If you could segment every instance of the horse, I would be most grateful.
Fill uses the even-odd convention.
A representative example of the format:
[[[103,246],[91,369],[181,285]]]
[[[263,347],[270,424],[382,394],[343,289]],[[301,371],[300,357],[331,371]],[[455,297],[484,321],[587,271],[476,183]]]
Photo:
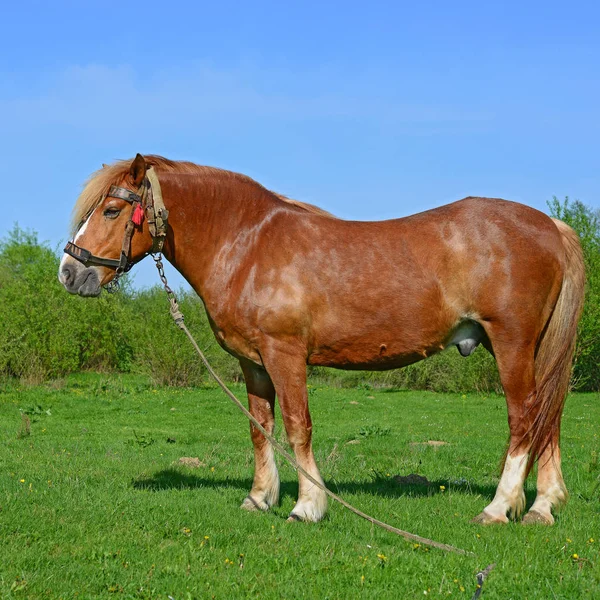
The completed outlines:
[[[537,495],[522,523],[554,524],[553,510],[568,498],[561,470],[559,439],[561,417],[568,388],[585,285],[583,256],[578,236],[568,225],[525,205],[500,199],[472,197],[404,218],[369,222],[342,220],[317,207],[275,194],[247,176],[215,168],[138,153],[136,158],[104,166],[89,178],[73,210],[73,242],[67,245],[59,267],[59,280],[72,295],[95,296],[126,269],[150,253],[160,251],[200,296],[218,344],[239,360],[247,390],[249,410],[269,434],[273,431],[275,402],[277,397],[289,443],[299,464],[317,481],[322,482],[312,449],[312,425],[307,392],[306,364],[346,369],[386,370],[414,363],[455,345],[466,356],[481,343],[495,358],[506,399],[510,436],[495,497],[473,521],[484,524],[505,523],[520,516],[525,508],[524,481],[537,461]],[[255,461],[252,487],[241,508],[265,511],[278,502],[280,483],[272,448],[255,426],[250,425]],[[289,519],[316,522],[327,513],[326,494],[299,472],[298,497]],[[162,227],[150,190],[163,196]]]

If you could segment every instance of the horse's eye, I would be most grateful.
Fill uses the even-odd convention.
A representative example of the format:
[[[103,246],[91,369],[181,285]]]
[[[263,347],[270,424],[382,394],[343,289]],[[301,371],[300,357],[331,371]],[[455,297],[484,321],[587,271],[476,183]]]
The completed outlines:
[[[111,219],[114,219],[119,216],[119,215],[121,211],[120,209],[112,208],[107,208],[104,212],[104,216]]]

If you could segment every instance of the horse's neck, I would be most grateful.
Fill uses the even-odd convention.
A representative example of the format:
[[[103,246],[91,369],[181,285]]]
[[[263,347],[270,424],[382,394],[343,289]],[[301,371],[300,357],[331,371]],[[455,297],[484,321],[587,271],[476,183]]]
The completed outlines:
[[[165,256],[201,296],[207,281],[215,271],[217,261],[238,244],[242,234],[255,228],[282,203],[269,192],[253,181],[224,176],[215,178],[198,175],[159,174],[159,178],[166,208],[169,210],[169,226],[170,230],[165,247]]]

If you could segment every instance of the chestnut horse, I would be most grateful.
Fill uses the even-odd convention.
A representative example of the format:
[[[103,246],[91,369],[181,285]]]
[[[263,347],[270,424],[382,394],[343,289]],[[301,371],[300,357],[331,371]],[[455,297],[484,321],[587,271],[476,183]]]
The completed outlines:
[[[454,345],[466,356],[480,343],[495,356],[506,397],[510,438],[500,482],[493,500],[475,520],[482,523],[505,522],[525,509],[524,481],[536,460],[538,464],[537,496],[523,522],[554,523],[551,509],[566,499],[559,446],[560,422],[571,371],[577,325],[582,308],[585,279],[581,247],[576,233],[569,226],[529,207],[506,200],[472,197],[409,217],[379,222],[357,222],[338,219],[315,207],[274,194],[246,176],[155,156],[138,156],[132,161],[121,161],[97,171],[88,181],[74,209],[74,244],[60,262],[59,279],[70,293],[96,297],[113,278],[123,244],[128,263],[135,263],[154,249],[148,217],[132,225],[132,198],[146,204],[147,170],[151,167],[158,178],[169,217],[163,253],[201,297],[218,343],[240,361],[247,388],[250,411],[269,433],[273,431],[275,397],[279,402],[288,439],[299,464],[317,480],[322,481],[313,455],[306,378],[306,364],[348,369],[382,370],[406,366]],[[266,510],[278,501],[279,478],[271,445],[251,426],[255,458],[254,481],[242,508]],[[299,474],[299,496],[290,518],[318,522],[327,510],[326,494]],[[75,247],[112,260],[113,266],[95,263],[76,254]],[[129,247],[122,243],[126,226],[131,234]]]

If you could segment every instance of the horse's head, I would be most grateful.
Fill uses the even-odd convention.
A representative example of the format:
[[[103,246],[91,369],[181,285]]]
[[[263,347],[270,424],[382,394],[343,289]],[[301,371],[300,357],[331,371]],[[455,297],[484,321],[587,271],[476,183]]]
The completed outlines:
[[[97,202],[90,207],[80,222],[72,242],[67,244],[59,269],[58,279],[69,293],[85,296],[99,296],[102,286],[107,284],[151,251],[153,240],[144,221],[144,211],[148,184],[146,176],[147,169],[145,159],[139,153],[131,164],[128,171],[121,172],[110,188],[97,198]],[[111,167],[106,167],[107,175]]]

